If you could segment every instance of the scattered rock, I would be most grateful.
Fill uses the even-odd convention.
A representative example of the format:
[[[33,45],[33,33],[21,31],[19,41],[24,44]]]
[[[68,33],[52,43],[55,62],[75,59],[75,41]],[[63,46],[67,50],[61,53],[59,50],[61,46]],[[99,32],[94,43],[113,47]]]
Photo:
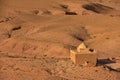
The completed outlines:
[[[13,31],[21,29],[21,26],[17,26],[12,29]]]
[[[111,59],[109,60],[116,62],[116,63],[120,63],[120,57],[114,57],[116,58],[113,57],[108,59]]]
[[[72,12],[68,11],[64,13],[67,15],[77,15],[77,13],[76,12]]]
[[[0,23],[7,22],[15,18],[13,17],[5,17],[0,19]]]
[[[39,10],[33,10],[32,13],[36,15],[39,14]]]
[[[43,10],[42,15],[51,15],[53,13],[51,11],[47,10]]]
[[[92,11],[96,13],[108,13],[113,10],[114,10],[114,9],[108,6],[103,5],[98,3],[89,3],[91,4],[86,4],[82,6],[84,9]]]
[[[60,6],[65,9],[68,9],[68,5],[61,4]]]
[[[118,63],[114,63],[110,64],[106,64],[105,67],[109,68],[108,69],[120,72],[120,64]]]

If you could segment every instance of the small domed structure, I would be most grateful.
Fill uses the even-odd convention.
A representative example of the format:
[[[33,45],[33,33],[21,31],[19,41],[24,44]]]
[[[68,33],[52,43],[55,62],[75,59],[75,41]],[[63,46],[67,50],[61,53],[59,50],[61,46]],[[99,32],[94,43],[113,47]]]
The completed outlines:
[[[96,66],[97,60],[97,52],[93,49],[87,48],[85,44],[83,43],[82,43],[76,48],[78,49],[74,49],[70,50],[70,57],[72,61],[76,64],[79,64],[83,66]]]
[[[83,43],[82,43],[77,47],[77,51],[80,52],[81,50],[85,50],[87,48],[85,44]]]

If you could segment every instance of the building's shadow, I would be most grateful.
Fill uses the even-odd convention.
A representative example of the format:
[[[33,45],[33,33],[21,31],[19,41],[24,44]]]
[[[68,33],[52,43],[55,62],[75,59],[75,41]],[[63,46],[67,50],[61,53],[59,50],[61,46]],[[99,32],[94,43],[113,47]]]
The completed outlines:
[[[98,59],[97,62],[97,66],[99,66],[107,64],[115,63],[116,62],[109,59]]]

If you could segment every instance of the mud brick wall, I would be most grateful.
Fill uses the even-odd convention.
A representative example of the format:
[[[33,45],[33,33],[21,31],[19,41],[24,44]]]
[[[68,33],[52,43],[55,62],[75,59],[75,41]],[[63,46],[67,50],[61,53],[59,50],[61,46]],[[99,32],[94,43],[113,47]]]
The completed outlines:
[[[71,50],[70,53],[70,57],[72,61],[76,64],[79,64],[85,66],[95,66],[97,62],[97,53],[96,52],[88,53],[90,52],[86,53],[82,53],[75,51]]]

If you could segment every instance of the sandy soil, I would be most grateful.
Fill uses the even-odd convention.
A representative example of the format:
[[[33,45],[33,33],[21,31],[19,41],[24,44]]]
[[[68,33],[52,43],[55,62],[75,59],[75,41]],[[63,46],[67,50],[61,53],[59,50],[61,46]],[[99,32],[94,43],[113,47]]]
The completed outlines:
[[[74,47],[77,47],[80,43],[85,42],[86,45],[97,50],[98,54],[98,59],[104,59],[116,57],[120,57],[120,19],[120,0],[33,0],[0,0],[0,80],[120,80],[120,73],[118,72],[107,70],[104,65],[100,65],[95,67],[81,67],[83,66],[73,64],[69,57],[69,50]]]

